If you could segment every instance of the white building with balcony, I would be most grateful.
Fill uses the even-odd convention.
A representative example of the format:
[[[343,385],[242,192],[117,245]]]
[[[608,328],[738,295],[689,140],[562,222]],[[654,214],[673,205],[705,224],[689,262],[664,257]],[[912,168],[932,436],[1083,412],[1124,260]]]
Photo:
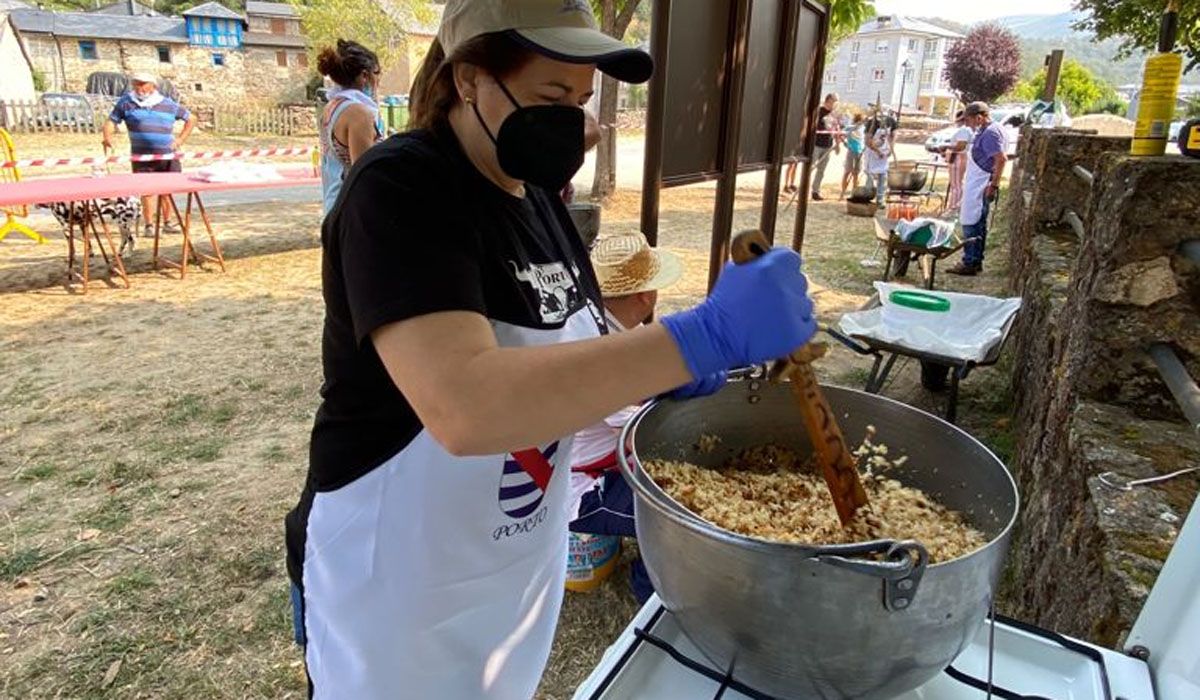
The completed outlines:
[[[836,92],[842,101],[865,107],[878,101],[893,108],[901,105],[904,110],[943,115],[949,113],[957,100],[943,75],[946,51],[964,35],[924,21],[906,16],[887,15],[876,17],[863,24],[859,31],[839,44],[834,59],[826,65],[821,95]]]

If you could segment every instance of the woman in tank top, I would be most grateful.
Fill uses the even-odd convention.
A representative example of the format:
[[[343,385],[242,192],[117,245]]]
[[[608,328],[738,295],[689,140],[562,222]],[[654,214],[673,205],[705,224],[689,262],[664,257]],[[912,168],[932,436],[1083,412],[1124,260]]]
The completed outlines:
[[[329,101],[322,113],[320,123],[321,167],[323,212],[327,214],[337,199],[346,173],[354,162],[373,145],[383,139],[378,119],[378,109],[374,96],[381,70],[378,58],[373,52],[356,42],[339,39],[336,46],[323,48],[318,57],[318,70],[337,84],[329,93]]]

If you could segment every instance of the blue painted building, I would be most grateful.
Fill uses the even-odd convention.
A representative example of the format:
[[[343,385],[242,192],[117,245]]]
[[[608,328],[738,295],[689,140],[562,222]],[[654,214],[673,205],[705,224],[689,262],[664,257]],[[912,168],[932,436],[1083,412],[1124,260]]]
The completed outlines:
[[[238,13],[217,2],[208,2],[181,13],[184,19],[187,38],[189,45],[237,49],[243,46],[243,31],[248,27],[246,19]]]

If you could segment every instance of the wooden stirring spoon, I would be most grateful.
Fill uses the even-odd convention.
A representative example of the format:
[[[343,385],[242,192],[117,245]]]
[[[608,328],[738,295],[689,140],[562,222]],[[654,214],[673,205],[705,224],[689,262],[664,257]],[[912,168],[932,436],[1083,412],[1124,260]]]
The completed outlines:
[[[843,526],[847,526],[853,518],[858,508],[867,505],[868,499],[859,477],[857,462],[848,449],[834,413],[821,391],[811,362],[825,354],[824,344],[809,343],[779,361],[780,374],[789,376],[791,389],[804,421],[805,428],[813,445],[822,474],[832,497],[837,514]],[[732,240],[731,254],[735,264],[743,264],[763,255],[772,247],[760,230],[751,230],[738,233]]]

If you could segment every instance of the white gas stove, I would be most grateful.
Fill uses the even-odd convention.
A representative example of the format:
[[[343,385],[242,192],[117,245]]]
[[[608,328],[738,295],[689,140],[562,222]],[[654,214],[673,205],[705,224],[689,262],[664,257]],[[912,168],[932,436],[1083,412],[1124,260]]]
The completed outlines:
[[[1143,650],[1149,662],[1017,622],[1002,620],[982,626],[973,643],[947,669],[925,685],[894,700],[980,700],[991,697],[1006,700],[1200,700],[1200,501],[1195,504],[1157,581],[1125,644]],[[574,695],[574,700],[696,700],[707,698],[730,700],[761,700],[769,697],[745,686],[711,665],[680,628],[655,595],[647,602]],[[991,691],[989,696],[989,655],[991,662]]]
[[[992,696],[996,698],[1041,700],[1155,700],[1148,665],[1138,659],[1032,628],[996,623]],[[663,608],[657,597],[652,597],[607,652],[599,665],[575,694],[575,700],[720,698],[724,700],[759,700],[771,697],[747,688],[713,667],[681,631],[670,612]],[[900,696],[897,700],[961,700],[987,697],[989,625],[984,625],[972,645],[957,658],[949,669],[920,688]]]

